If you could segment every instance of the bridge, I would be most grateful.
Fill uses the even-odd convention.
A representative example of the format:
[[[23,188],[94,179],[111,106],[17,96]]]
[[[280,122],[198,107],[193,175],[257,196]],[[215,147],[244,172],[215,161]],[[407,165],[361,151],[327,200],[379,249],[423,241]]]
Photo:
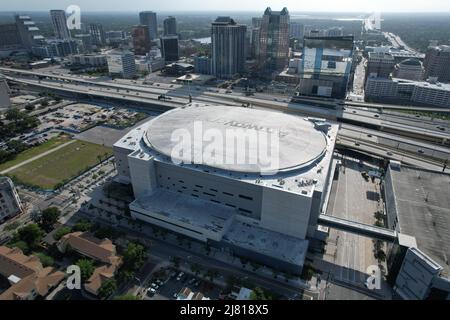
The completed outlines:
[[[389,242],[394,242],[398,239],[398,234],[396,231],[370,225],[364,224],[357,222],[335,217],[327,215],[319,215],[318,224],[328,227],[348,232],[367,237]]]

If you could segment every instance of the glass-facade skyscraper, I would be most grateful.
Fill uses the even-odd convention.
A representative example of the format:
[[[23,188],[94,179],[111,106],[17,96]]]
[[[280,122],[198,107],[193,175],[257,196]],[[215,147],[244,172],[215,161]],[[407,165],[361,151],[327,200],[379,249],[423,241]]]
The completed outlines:
[[[283,8],[282,11],[272,11],[271,8],[267,8],[264,13],[259,31],[258,60],[259,68],[264,73],[272,73],[276,71],[280,71],[288,64],[289,52],[289,29],[290,17],[287,8]]]
[[[140,24],[142,25],[146,25],[148,28],[151,41],[152,40],[156,39],[158,35],[157,24],[157,16],[155,12],[149,11],[139,12]]]
[[[338,98],[344,98],[346,94],[349,79],[352,67],[354,46],[354,40],[353,36],[344,36],[340,37],[304,37],[304,43],[303,56],[299,89],[299,93],[305,95],[313,95]]]
[[[246,58],[245,53],[245,46],[247,26],[237,24],[234,20],[229,17],[218,17],[212,24],[211,34],[212,68],[212,73],[219,78],[231,78],[236,74],[244,71]]]

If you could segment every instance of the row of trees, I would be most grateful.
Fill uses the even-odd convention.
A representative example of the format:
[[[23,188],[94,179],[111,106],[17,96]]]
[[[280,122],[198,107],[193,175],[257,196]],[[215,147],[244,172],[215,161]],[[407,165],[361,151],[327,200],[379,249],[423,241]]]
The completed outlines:
[[[5,163],[5,162],[13,160],[20,153],[28,149],[28,145],[18,140],[9,140],[6,144],[6,148],[2,149],[0,149],[0,163]]]
[[[39,119],[34,116],[29,116],[28,114],[17,109],[12,108],[7,111],[5,115],[6,122],[0,120],[0,137],[5,138],[9,138],[28,131],[32,129],[37,127],[40,123]]]

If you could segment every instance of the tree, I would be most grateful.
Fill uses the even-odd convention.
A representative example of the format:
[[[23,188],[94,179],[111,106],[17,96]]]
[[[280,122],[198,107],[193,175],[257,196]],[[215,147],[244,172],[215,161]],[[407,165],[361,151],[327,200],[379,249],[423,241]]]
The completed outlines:
[[[117,289],[117,285],[115,280],[112,278],[104,281],[98,291],[98,295],[101,299],[105,299],[109,297],[114,294]]]
[[[127,270],[121,270],[118,274],[117,278],[119,283],[121,284],[126,283],[130,281],[135,277],[135,273],[133,271]]]
[[[124,265],[124,269],[129,270],[136,271],[140,269],[144,264],[147,259],[147,253],[144,246],[138,243],[129,243],[127,248],[123,256]]]
[[[68,227],[64,226],[64,227],[59,228],[53,235],[54,240],[58,241],[65,235],[71,232],[71,229]]]
[[[375,255],[375,258],[380,261],[383,262],[386,260],[386,255],[384,251],[382,250],[378,250]]]
[[[264,290],[258,287],[256,287],[252,292],[250,296],[250,300],[271,300],[272,298],[271,296],[267,294]]]
[[[76,265],[80,268],[81,276],[82,280],[85,281],[89,279],[92,275],[95,269],[95,267],[92,261],[93,260],[85,259],[81,259],[77,261]]]
[[[19,140],[9,140],[6,144],[8,150],[16,154],[21,152],[27,149],[28,147],[26,144]]]
[[[61,214],[61,211],[56,207],[50,207],[42,211],[41,218],[41,224],[44,229],[49,230],[53,228],[53,226],[58,220]]]
[[[11,108],[6,112],[5,116],[6,120],[12,121],[16,121],[22,119],[24,115],[22,114],[24,113],[20,112],[21,111],[15,108]]]
[[[8,246],[13,248],[15,247],[20,249],[23,253],[27,254],[29,252],[29,248],[26,242],[24,241],[19,241],[12,243]]]
[[[41,241],[44,235],[44,231],[36,224],[28,224],[28,225],[18,230],[17,235],[19,239],[17,240],[23,241],[27,244],[30,249],[33,249],[37,247]]]
[[[54,259],[52,257],[40,252],[38,253],[36,253],[36,255],[40,260],[43,266],[46,267],[53,266],[54,262]]]
[[[88,231],[92,228],[92,224],[87,220],[85,219],[81,219],[77,221],[77,223],[73,226],[72,230],[75,232],[80,231],[80,232],[84,232]]]

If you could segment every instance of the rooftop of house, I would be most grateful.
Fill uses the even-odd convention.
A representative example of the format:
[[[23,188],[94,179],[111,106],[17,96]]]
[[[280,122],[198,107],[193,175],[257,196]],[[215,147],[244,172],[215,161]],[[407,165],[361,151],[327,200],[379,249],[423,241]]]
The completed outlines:
[[[64,272],[56,271],[51,267],[43,267],[38,257],[24,255],[20,249],[16,248],[9,248],[5,246],[0,246],[0,274],[12,282],[10,287],[0,294],[0,300],[12,300],[33,299],[39,296],[43,296],[47,295],[49,290],[61,282],[65,276]]]

